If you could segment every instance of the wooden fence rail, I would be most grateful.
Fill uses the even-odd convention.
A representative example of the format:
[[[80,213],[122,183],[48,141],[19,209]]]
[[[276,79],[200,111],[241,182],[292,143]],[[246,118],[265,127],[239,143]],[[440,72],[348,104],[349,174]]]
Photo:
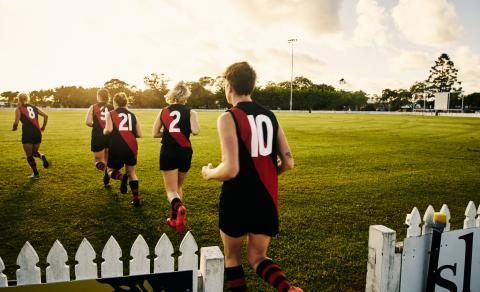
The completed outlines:
[[[193,291],[223,291],[224,257],[218,246],[200,248],[200,267],[197,253],[198,247],[192,234],[187,232],[180,245],[179,250],[181,254],[178,258],[178,271],[193,271]],[[20,268],[16,272],[16,285],[41,284],[41,269],[37,266],[39,258],[35,250],[27,240],[17,257],[17,264]],[[71,281],[70,268],[66,263],[68,259],[68,254],[60,242],[56,239],[47,256],[46,283]],[[88,240],[84,238],[81,243],[75,255],[75,260],[79,263],[75,265],[74,280],[99,279],[97,265],[94,261],[97,255]],[[115,238],[111,236],[103,248],[101,257],[105,260],[100,265],[100,278],[119,277],[124,275],[121,249]],[[139,234],[130,250],[129,275],[139,275],[151,273],[150,266],[150,249],[144,238]],[[175,258],[171,256],[175,251],[167,235],[163,234],[158,241],[154,249],[155,258],[153,260],[153,273],[174,272]],[[5,266],[0,256],[0,287],[8,287],[7,277],[3,273]]]

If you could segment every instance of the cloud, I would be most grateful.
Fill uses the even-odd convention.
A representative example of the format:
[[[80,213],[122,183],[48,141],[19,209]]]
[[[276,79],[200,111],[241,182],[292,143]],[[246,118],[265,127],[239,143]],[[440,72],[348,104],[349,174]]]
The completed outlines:
[[[392,60],[392,71],[397,72],[412,71],[417,70],[421,70],[425,72],[425,77],[427,77],[428,71],[430,67],[433,63],[434,58],[427,53],[418,51],[401,51],[398,55],[394,56]]]
[[[282,25],[293,26],[307,29],[314,34],[319,35],[338,32],[340,29],[339,11],[343,0],[298,0],[294,1],[290,0],[236,0],[236,4],[258,24],[275,26]]]
[[[458,80],[462,82],[462,86],[466,94],[480,91],[480,54],[476,54],[467,46],[459,46],[454,52],[451,56],[452,61],[454,62],[455,66],[458,70]]]
[[[455,9],[453,5],[446,0],[399,0],[399,4],[392,9],[392,15],[395,23],[400,32],[410,41],[417,44],[432,46],[439,45],[443,45],[451,42],[457,39],[463,32],[463,27],[457,22]]]
[[[377,0],[359,0],[356,8],[357,16],[357,26],[354,30],[354,44],[361,46],[370,46],[377,45],[382,46],[387,43],[387,26],[385,23],[386,18],[385,15],[385,9],[379,6]]]

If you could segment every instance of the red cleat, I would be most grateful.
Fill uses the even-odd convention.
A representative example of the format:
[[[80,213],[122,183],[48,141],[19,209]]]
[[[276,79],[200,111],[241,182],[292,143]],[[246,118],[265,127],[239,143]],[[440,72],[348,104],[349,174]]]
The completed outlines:
[[[297,287],[295,287],[291,286],[288,291],[289,292],[303,292],[303,290],[301,288]]]
[[[168,226],[174,229],[176,229],[176,219],[168,218],[167,218],[166,222]]]
[[[178,208],[177,212],[176,227],[176,231],[179,233],[184,233],[186,228],[186,209],[183,205]]]

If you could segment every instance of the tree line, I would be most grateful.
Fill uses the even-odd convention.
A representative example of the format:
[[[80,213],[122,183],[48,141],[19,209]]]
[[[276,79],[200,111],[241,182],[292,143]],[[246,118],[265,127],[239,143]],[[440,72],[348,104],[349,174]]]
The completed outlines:
[[[317,84],[306,78],[301,76],[294,79],[291,85],[289,81],[277,82],[269,82],[263,86],[256,86],[252,98],[270,109],[287,110],[290,106],[290,89],[292,85],[294,110],[387,110],[391,111],[408,110],[415,108],[433,108],[435,92],[451,92],[451,108],[459,108],[463,104],[464,108],[470,111],[480,109],[480,91],[462,97],[461,82],[457,80],[457,70],[447,54],[442,54],[430,69],[430,74],[425,81],[417,81],[408,89],[384,89],[380,95],[368,96],[364,91],[349,91],[325,84]],[[143,78],[147,89],[139,89],[119,79],[111,79],[104,84],[112,96],[118,92],[125,92],[130,99],[130,106],[137,108],[160,108],[166,105],[164,96],[168,91],[168,80],[165,74],[153,73]],[[85,108],[96,102],[96,93],[99,88],[86,88],[79,86],[62,86],[52,89],[30,91],[31,102],[37,105],[62,108]],[[186,82],[192,93],[188,103],[192,108],[215,109],[227,108],[224,92],[223,79],[219,76],[214,78],[205,76],[196,81],[190,81]],[[5,91],[0,94],[0,100],[7,104],[13,104],[19,92]],[[347,84],[342,77],[338,84]]]

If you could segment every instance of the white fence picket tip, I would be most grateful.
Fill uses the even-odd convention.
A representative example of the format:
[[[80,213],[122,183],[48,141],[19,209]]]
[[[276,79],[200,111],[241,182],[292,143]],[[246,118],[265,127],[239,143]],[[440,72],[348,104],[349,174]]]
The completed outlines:
[[[46,269],[46,283],[59,282],[65,282],[70,281],[70,275],[69,266],[65,264],[68,260],[68,254],[63,246],[60,241],[56,240],[50,250],[47,256],[47,262],[49,265]]]
[[[87,239],[84,237],[77,251],[75,256],[75,260],[79,263],[75,265],[75,279],[77,280],[92,279],[96,279],[98,276],[97,265],[94,261],[96,257],[96,253],[91,245]]]
[[[174,251],[173,245],[167,235],[164,232],[157,243],[155,247],[155,253],[156,257],[154,260],[154,273],[169,272],[174,272],[174,259],[172,255]]]
[[[445,204],[443,204],[441,210],[439,211],[445,214],[446,214],[446,225],[444,231],[450,231],[451,225],[450,223],[451,217],[450,211],[447,205]]]
[[[16,270],[17,285],[37,284],[41,284],[41,273],[40,268],[35,265],[39,262],[39,258],[36,252],[29,242],[27,241],[22,248],[17,258],[17,264],[20,268]]]
[[[423,219],[424,223],[422,227],[422,234],[428,234],[432,233],[432,228],[433,224],[434,216],[435,211],[432,205],[429,205],[426,210]]]
[[[130,260],[130,275],[135,275],[150,274],[150,261],[147,257],[149,254],[149,249],[148,245],[145,240],[141,235],[138,235],[131,248],[130,255],[134,258]]]
[[[467,206],[465,213],[465,217],[464,224],[463,229],[471,228],[475,227],[476,224],[475,219],[477,211],[475,205],[473,201],[470,201]]]
[[[182,255],[178,257],[178,271],[193,270],[193,291],[197,291],[198,279],[198,257],[196,253],[198,250],[198,246],[193,236],[189,230],[184,237],[180,245],[179,249]]]
[[[8,287],[8,281],[6,276],[3,272],[5,268],[4,262],[3,261],[1,257],[0,258],[0,287]]]
[[[123,276],[123,264],[120,259],[122,255],[122,251],[118,243],[114,237],[111,235],[105,246],[102,252],[102,257],[105,261],[101,265],[101,274],[102,278],[115,277]]]
[[[407,214],[405,224],[408,226],[407,231],[407,238],[410,237],[417,236],[421,235],[421,229],[419,226],[421,222],[421,219],[420,214],[417,208],[415,206],[410,213],[411,214]]]

